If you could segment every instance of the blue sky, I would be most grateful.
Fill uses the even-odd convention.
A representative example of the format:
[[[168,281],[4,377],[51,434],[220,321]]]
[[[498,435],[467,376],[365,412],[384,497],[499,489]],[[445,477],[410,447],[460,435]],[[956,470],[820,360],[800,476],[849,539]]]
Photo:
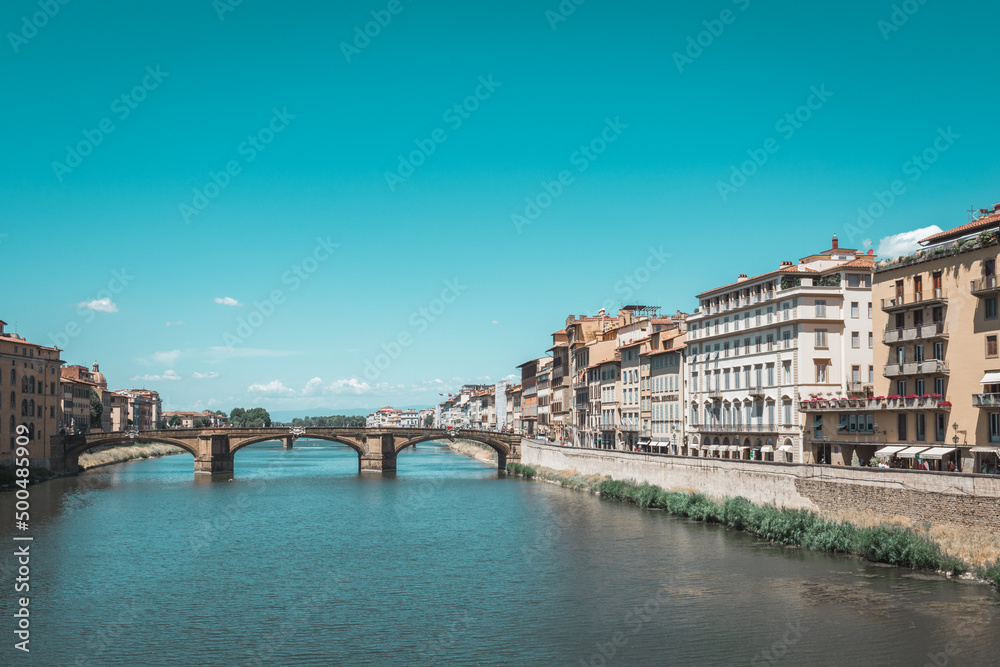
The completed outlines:
[[[925,227],[962,225],[968,209],[998,202],[997,54],[987,33],[999,10],[982,2],[913,2],[894,14],[893,2],[792,3],[750,0],[679,3],[586,1],[563,17],[559,2],[297,2],[188,0],[58,4],[15,0],[0,8],[5,160],[0,161],[0,268],[4,283],[0,317],[32,341],[61,343],[67,363],[100,362],[113,387],[144,385],[160,389],[168,409],[261,405],[275,410],[429,404],[464,382],[500,379],[545,348],[566,317],[632,301],[691,311],[696,292],[828,247],[834,232],[849,246]],[[882,212],[872,207],[895,180],[903,192]],[[667,254],[644,283],[640,267]],[[858,228],[859,207],[881,213]],[[912,161],[927,150],[933,164]]]

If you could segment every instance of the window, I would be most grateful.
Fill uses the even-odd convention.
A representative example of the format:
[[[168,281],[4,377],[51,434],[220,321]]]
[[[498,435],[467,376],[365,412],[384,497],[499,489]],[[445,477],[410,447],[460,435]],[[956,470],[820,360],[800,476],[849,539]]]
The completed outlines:
[[[775,386],[774,377],[774,364],[768,364],[766,369],[767,377],[767,386]]]
[[[933,359],[939,360],[943,360],[943,343],[939,342],[935,342],[933,348]]]
[[[783,383],[786,385],[792,385],[791,361],[783,361]]]
[[[860,349],[860,332],[851,332],[851,345],[853,349]]]
[[[854,365],[856,366],[852,366],[852,382],[856,384],[860,384],[861,380],[861,373],[860,366]]]
[[[992,412],[989,416],[989,441],[992,443],[996,443],[1000,442],[1000,413]]]
[[[856,319],[860,317],[859,312],[859,302],[851,302],[851,317]]]
[[[898,439],[905,442],[907,439],[907,415],[904,413],[899,413],[897,419],[897,427]]]
[[[907,394],[906,387],[906,380],[897,380],[897,395],[901,396],[905,396]]]
[[[828,367],[826,361],[815,361],[815,367],[816,383],[823,384],[827,383],[827,369]]]
[[[922,378],[918,378],[915,382],[915,393],[921,397],[925,393],[925,380]]]
[[[914,361],[919,362],[917,363],[924,361],[923,348],[923,344],[918,344],[914,346]]]
[[[792,405],[791,401],[784,401],[783,403],[784,425],[792,425]]]
[[[872,319],[873,315],[873,306],[872,302],[868,302],[868,319]]]
[[[945,440],[946,434],[946,424],[945,415],[942,413],[935,413],[935,440],[940,442]]]
[[[827,330],[821,329],[815,330],[815,347],[820,348],[828,348],[827,339]]]
[[[986,357],[997,357],[997,335],[986,335]]]
[[[992,297],[984,300],[985,314],[985,319],[995,319],[997,316],[997,297]]]
[[[915,415],[915,435],[916,441],[921,442],[926,441],[925,424],[926,413],[920,412]]]
[[[874,383],[874,366],[869,365],[868,370],[868,383],[873,385]]]
[[[821,318],[826,318],[826,300],[815,300],[815,313],[816,317]]]
[[[868,349],[873,349],[873,332],[868,332]]]
[[[939,377],[934,379],[934,393],[937,393],[943,396],[945,395],[944,384],[944,378]]]

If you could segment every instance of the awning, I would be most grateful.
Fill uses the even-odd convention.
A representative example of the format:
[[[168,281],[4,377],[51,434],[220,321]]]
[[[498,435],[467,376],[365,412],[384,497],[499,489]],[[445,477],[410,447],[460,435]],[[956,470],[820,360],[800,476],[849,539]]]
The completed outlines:
[[[749,450],[752,448],[748,446],[739,446],[739,448],[738,449],[742,451],[743,450]]]
[[[883,458],[887,458],[891,456],[895,455],[907,448],[904,446],[887,446],[876,451],[876,457]]]
[[[921,454],[921,458],[926,459],[941,459],[943,456],[955,451],[956,448],[936,447],[937,448],[932,448]]]
[[[814,419],[812,426],[814,428],[821,428],[823,424],[823,420],[822,416],[819,416]]]
[[[741,448],[737,446],[733,445],[732,445],[728,447],[728,451],[731,452],[737,452],[741,450]]]
[[[928,449],[926,446],[916,446],[905,449],[897,454],[898,457],[907,458],[913,458],[920,454]]]
[[[780,452],[789,452],[793,449],[791,445],[783,445],[778,448],[779,453]]]
[[[773,447],[769,445],[764,445],[761,449],[762,452],[767,453],[771,453],[774,451]]]
[[[992,453],[1000,457],[1000,448],[996,447],[989,447],[981,446],[979,447],[974,447],[969,450],[973,453]]]
[[[719,445],[711,445],[708,449],[712,452],[720,451],[719,450],[721,446]]]
[[[651,440],[647,438],[640,438],[637,442],[638,445],[647,445],[651,444]]]
[[[1000,371],[990,371],[985,374],[983,378],[980,382],[980,384],[1000,384]]]

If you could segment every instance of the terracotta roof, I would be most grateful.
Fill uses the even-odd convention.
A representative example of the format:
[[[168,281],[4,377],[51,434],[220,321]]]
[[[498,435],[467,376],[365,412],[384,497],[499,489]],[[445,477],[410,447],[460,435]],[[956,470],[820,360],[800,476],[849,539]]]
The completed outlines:
[[[625,344],[619,345],[617,349],[623,349],[635,346],[647,341],[651,338],[651,334],[644,337]]]
[[[945,231],[940,232],[919,241],[921,245],[928,245],[939,242],[962,237],[977,232],[1000,225],[1000,214],[995,214],[984,216],[974,221],[958,227]]]
[[[867,257],[855,259],[845,264],[839,266],[838,268],[874,268],[874,256],[867,256]]]

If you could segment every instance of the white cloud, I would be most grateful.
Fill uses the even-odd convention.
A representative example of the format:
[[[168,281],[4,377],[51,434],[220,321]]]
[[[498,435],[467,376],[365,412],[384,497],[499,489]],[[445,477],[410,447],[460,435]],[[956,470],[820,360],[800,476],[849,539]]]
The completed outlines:
[[[921,248],[919,241],[942,231],[936,224],[931,226],[882,238],[876,251],[876,255],[883,259],[889,259],[912,253]]]
[[[157,375],[151,374],[141,375],[132,377],[130,381],[143,381],[147,382],[168,381],[177,381],[182,379],[177,373],[172,370],[168,370],[161,374]]]
[[[171,321],[166,322],[166,326],[170,327],[171,326],[181,326],[185,323],[181,320],[179,320],[175,322],[169,322]]]
[[[293,389],[286,387],[280,380],[274,380],[265,384],[256,383],[249,386],[247,390],[248,392],[266,396],[293,396],[297,393]]]
[[[498,320],[492,320],[491,324],[495,325],[499,324]]]
[[[192,376],[195,379],[211,379],[219,377],[218,373],[213,371],[209,371],[204,373],[194,372]]]
[[[181,350],[170,350],[172,351],[155,352],[152,356],[152,360],[156,363],[164,365],[173,365],[181,355]]]
[[[367,383],[354,378],[337,380],[327,384],[320,377],[314,377],[307,382],[301,392],[305,396],[350,394],[359,395],[369,393],[373,388]]]
[[[81,302],[76,305],[84,307],[90,310],[101,312],[110,313],[118,312],[118,306],[112,301],[110,297],[106,297],[97,300]]]
[[[226,297],[218,298],[218,297],[214,299],[215,303],[228,306],[240,306],[244,305],[237,300],[231,297]]]

